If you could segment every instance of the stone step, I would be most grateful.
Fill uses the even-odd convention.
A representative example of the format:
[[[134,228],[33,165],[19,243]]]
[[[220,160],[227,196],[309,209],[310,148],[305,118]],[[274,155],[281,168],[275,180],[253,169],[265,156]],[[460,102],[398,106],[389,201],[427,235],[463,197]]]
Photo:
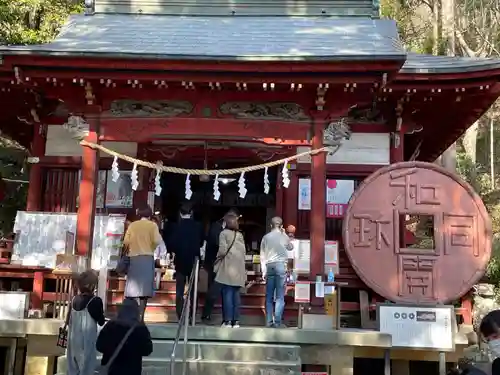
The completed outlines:
[[[289,345],[250,343],[242,343],[211,341],[189,341],[187,345],[187,353],[186,358],[196,360],[210,360],[245,361],[251,362],[260,361],[273,361],[277,362],[300,361],[300,346]],[[152,354],[147,358],[170,358],[173,347],[173,341],[165,340],[154,340],[154,349]],[[184,344],[181,339],[176,349],[176,358],[183,358],[184,354]]]
[[[186,358],[188,374],[199,374],[208,375],[245,373],[251,375],[262,375],[266,370],[274,375],[281,374],[292,375],[301,371],[300,346],[292,345],[231,342],[207,341],[189,341],[187,345]],[[173,340],[153,340],[153,353],[143,359],[143,374],[154,375],[170,375],[170,358],[173,346]],[[176,350],[176,375],[182,374],[182,365],[184,357],[184,343],[180,341]],[[65,356],[58,358],[57,369],[58,375],[65,375],[67,371],[67,360]]]
[[[238,361],[216,360],[200,360],[190,359],[185,362],[186,370],[186,375],[262,375],[266,374],[279,375],[301,375],[301,361],[289,361],[285,362],[269,361]],[[142,375],[170,375],[171,364],[170,359],[163,359],[147,357],[143,359]],[[58,357],[57,371],[57,375],[67,375],[66,357]],[[179,375],[183,374],[184,361],[176,358],[175,365],[174,375]]]
[[[190,360],[185,363],[186,369],[185,375],[266,375],[270,374],[275,375],[301,375],[301,362],[284,362],[280,363],[274,362],[259,362],[223,361]],[[158,362],[154,362],[154,366],[151,361],[144,361],[143,366],[142,375],[183,375],[183,361],[178,360],[175,365],[174,374],[171,374],[169,360]]]

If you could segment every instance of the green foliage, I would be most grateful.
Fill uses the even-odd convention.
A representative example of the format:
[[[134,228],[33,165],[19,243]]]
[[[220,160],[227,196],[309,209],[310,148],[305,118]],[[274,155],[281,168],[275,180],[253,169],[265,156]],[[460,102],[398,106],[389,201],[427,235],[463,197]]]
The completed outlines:
[[[0,0],[0,44],[36,44],[48,42],[54,38],[62,25],[67,19],[70,14],[83,11],[83,2],[66,0]],[[28,181],[28,172],[24,166],[27,151],[16,143],[0,136],[0,173],[5,179]],[[0,203],[0,237],[6,235],[11,232],[17,210],[25,209],[28,183],[6,182],[6,195]]]
[[[61,0],[0,0],[0,44],[34,44],[47,42],[53,39],[62,25],[70,14],[81,12],[83,9],[81,2],[77,1]]]
[[[488,281],[500,287],[500,188],[496,180],[494,189],[491,179],[490,170],[490,164],[491,156],[489,147],[490,141],[489,124],[490,118],[482,118],[478,129],[476,163],[473,163],[465,151],[460,139],[457,145],[457,169],[462,178],[472,185],[476,191],[481,197],[490,215],[493,235],[492,256],[486,272],[486,276]],[[495,126],[493,137],[497,139],[500,134],[500,130]],[[494,152],[500,152],[500,144],[494,143]],[[495,176],[499,175],[495,172]]]
[[[423,2],[418,0],[381,0],[381,17],[396,20],[400,37],[406,48],[411,51],[421,53],[431,53],[434,43],[432,37],[432,28],[428,13],[422,10],[422,6]]]
[[[25,209],[28,184],[17,182],[16,181],[29,181],[29,174],[24,165],[27,153],[23,148],[16,143],[6,138],[0,137],[0,173],[3,178],[14,181],[5,181],[5,194],[4,198],[0,203],[0,237],[7,235],[11,233],[15,217],[17,211]]]

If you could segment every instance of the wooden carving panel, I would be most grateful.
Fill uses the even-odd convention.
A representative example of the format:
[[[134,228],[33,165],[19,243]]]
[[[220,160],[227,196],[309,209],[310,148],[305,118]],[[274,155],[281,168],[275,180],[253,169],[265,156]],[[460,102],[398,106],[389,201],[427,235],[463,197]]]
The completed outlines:
[[[112,102],[108,111],[104,112],[103,116],[120,117],[176,117],[182,115],[186,115],[191,113],[193,109],[193,105],[189,102],[185,101],[159,100],[147,100],[143,101],[123,99],[125,100],[116,100]]]
[[[302,121],[309,120],[309,116],[306,115],[303,109],[300,105],[295,103],[279,102],[228,102],[221,105],[219,109],[220,113],[224,115],[230,115],[236,118],[260,120],[277,120]]]

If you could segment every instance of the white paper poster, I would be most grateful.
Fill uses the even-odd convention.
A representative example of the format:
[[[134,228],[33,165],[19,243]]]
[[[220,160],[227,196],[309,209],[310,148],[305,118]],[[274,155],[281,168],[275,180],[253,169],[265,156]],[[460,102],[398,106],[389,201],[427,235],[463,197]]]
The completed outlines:
[[[310,210],[311,208],[311,179],[307,178],[308,179],[301,178],[298,182],[298,209],[301,210]]]
[[[310,301],[310,283],[308,282],[300,282],[298,280],[295,284],[294,302],[299,303],[309,303]]]
[[[342,218],[345,214],[349,200],[353,194],[355,181],[353,180],[340,180],[328,179],[326,186],[326,217],[331,218]],[[298,186],[298,210],[311,210],[311,179],[307,178],[299,179]]]
[[[315,296],[318,298],[324,298],[325,294],[325,283],[323,282],[319,282],[317,281],[315,285]]]
[[[310,240],[298,240],[298,247],[295,252],[294,267],[295,271],[299,274],[310,274]]]
[[[391,334],[393,347],[428,349],[434,349],[446,351],[450,351],[454,350],[454,310],[453,306],[425,307],[412,307],[396,305],[391,305],[379,304],[378,309],[379,331],[383,333]]]
[[[327,276],[331,268],[335,275],[339,273],[338,250],[338,241],[325,241],[324,264],[325,262],[325,273]]]

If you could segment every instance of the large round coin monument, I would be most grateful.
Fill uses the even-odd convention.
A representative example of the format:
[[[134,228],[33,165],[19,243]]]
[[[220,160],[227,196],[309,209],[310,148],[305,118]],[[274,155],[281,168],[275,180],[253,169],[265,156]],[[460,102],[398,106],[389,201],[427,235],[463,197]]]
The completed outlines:
[[[469,291],[484,273],[491,254],[491,226],[488,214],[481,200],[471,187],[457,176],[434,164],[421,162],[403,162],[384,167],[369,176],[359,187],[352,197],[345,215],[343,231],[345,249],[353,267],[359,276],[372,290],[391,301],[402,303],[416,303],[433,304],[448,303],[457,299]],[[407,245],[405,223],[409,217],[425,217],[428,224],[433,226],[433,238],[420,247]]]

